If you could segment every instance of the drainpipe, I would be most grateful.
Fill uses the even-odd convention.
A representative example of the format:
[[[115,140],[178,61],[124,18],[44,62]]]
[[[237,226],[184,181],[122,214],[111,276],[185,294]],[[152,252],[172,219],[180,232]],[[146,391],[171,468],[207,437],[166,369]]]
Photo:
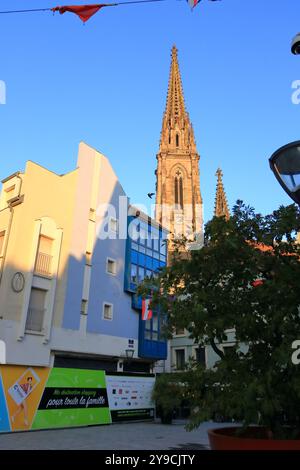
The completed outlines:
[[[8,243],[9,241],[12,224],[13,217],[14,213],[14,208],[9,205],[10,215],[9,224],[7,230],[5,243],[4,250],[1,262],[0,279],[0,284],[2,279],[4,266],[7,253]]]
[[[7,253],[8,246],[10,235],[12,224],[14,212],[14,208],[10,203],[8,206],[10,211],[10,215],[9,224],[7,230],[6,238],[3,255],[1,262],[0,277],[0,284],[1,284],[3,273],[5,261]],[[22,179],[17,173],[16,177],[20,179],[19,197],[20,197],[22,185]]]

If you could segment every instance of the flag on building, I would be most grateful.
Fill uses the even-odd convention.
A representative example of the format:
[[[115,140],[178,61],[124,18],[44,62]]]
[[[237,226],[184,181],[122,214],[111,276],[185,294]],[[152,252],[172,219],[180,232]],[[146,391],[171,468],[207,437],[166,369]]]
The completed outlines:
[[[143,299],[142,302],[142,320],[150,320],[152,317],[151,303],[151,299]]]
[[[115,4],[91,4],[89,5],[83,5],[71,6],[73,5],[65,6],[58,6],[51,9],[54,12],[58,11],[60,14],[64,14],[66,12],[70,12],[76,14],[84,23],[88,20],[96,13],[102,8],[108,6],[115,6]]]

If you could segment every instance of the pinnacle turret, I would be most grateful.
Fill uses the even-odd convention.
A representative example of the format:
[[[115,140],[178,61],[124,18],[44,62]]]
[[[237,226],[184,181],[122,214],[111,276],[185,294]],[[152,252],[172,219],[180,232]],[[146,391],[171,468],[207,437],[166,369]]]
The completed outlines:
[[[219,217],[220,217],[224,216],[227,221],[230,217],[230,214],[227,202],[226,195],[223,184],[222,178],[223,174],[220,168],[219,167],[216,173],[217,179],[217,184],[215,202],[214,216]]]

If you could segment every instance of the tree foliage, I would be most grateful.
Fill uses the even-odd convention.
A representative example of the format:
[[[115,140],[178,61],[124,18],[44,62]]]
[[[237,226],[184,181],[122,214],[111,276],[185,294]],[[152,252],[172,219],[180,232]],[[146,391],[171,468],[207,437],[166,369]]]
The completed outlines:
[[[166,330],[170,337],[175,328],[186,328],[197,344],[212,347],[219,359],[213,368],[206,370],[200,367],[191,367],[186,375],[189,399],[192,404],[191,427],[198,426],[203,420],[210,419],[218,412],[229,418],[241,419],[245,425],[258,422],[268,427],[274,436],[284,437],[285,433],[300,437],[300,368],[291,362],[293,340],[300,339],[300,317],[299,313],[300,297],[300,247],[297,241],[297,233],[300,229],[300,213],[296,206],[281,207],[269,215],[263,216],[238,200],[233,209],[233,214],[228,221],[221,217],[216,217],[206,224],[203,248],[191,252],[186,259],[175,255],[171,265],[163,270],[156,281],[156,288],[153,292],[153,306],[158,305],[166,314]],[[229,354],[224,354],[220,345],[227,340],[226,331],[233,328],[235,332],[235,345]],[[144,295],[149,291],[149,281],[142,285],[139,292]],[[258,279],[264,281],[254,288],[253,283]]]

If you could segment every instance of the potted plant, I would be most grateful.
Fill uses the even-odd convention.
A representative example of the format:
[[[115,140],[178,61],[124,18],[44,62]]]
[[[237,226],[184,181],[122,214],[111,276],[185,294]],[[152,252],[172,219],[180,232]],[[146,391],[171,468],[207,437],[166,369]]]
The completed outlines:
[[[181,380],[181,374],[173,373],[165,373],[157,375],[152,394],[152,400],[155,401],[157,414],[160,418],[163,424],[171,424],[172,422],[174,411],[181,404],[183,397],[183,392]]]
[[[159,304],[161,309],[166,312],[169,332],[175,327],[187,329],[193,339],[207,349],[207,353],[216,358],[214,366],[208,369],[193,365],[187,373],[185,381],[185,393],[189,398],[191,406],[190,430],[218,415],[240,422],[240,426],[209,431],[211,447],[215,449],[300,449],[300,368],[292,362],[292,344],[300,338],[300,287],[300,247],[296,237],[300,227],[300,212],[295,205],[280,208],[267,216],[256,214],[252,208],[244,205],[242,201],[236,201],[231,218],[216,217],[206,224],[204,244],[201,249],[194,251],[185,259],[175,255],[171,265],[162,272],[157,280],[159,288],[153,294],[153,305]]]

